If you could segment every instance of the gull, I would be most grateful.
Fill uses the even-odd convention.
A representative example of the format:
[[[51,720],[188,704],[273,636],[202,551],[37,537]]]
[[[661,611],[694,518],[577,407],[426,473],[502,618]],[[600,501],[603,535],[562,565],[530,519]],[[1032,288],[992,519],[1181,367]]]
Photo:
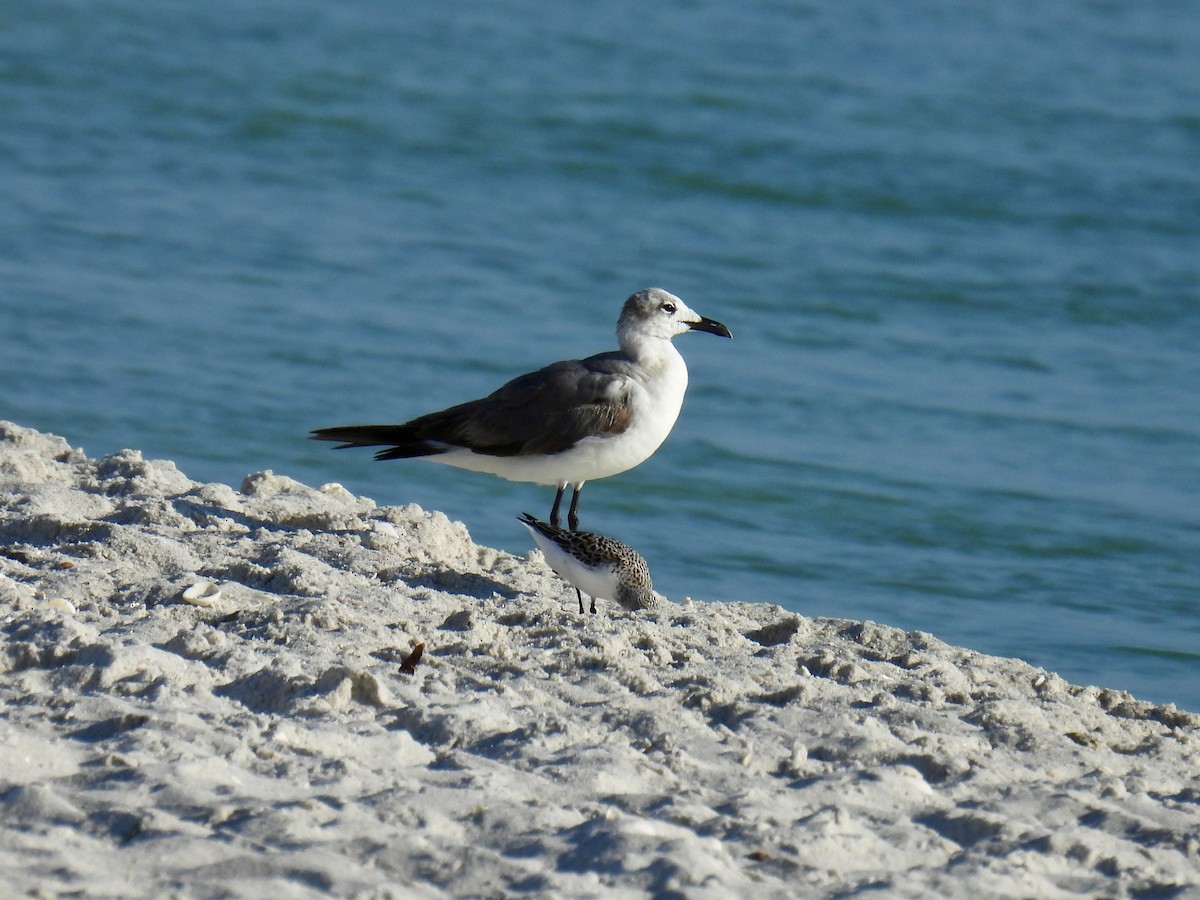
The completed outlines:
[[[513,379],[488,396],[415,418],[405,424],[344,426],[318,429],[310,433],[313,439],[339,442],[337,448],[383,446],[374,459],[424,458],[456,467],[493,474],[514,481],[557,486],[549,522],[556,527],[566,485],[573,488],[567,523],[577,530],[579,495],[585,483],[629,470],[648,459],[670,434],[680,411],[689,379],[686,366],[671,338],[689,331],[701,331],[732,338],[727,326],[693,312],[680,298],[654,287],[635,293],[625,301],[616,327],[619,349],[578,360],[561,361]]]
[[[594,533],[563,529],[539,520],[527,512],[517,518],[530,532],[551,568],[575,588],[579,604],[579,613],[584,613],[582,592],[591,596],[590,613],[596,613],[595,599],[614,600],[627,610],[647,609],[655,603],[650,573],[645,559],[631,547],[612,538]]]

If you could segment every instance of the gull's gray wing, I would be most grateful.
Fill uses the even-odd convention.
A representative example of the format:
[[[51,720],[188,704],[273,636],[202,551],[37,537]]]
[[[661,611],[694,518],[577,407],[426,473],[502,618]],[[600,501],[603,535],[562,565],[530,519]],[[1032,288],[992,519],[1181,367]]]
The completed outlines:
[[[598,368],[593,361],[572,360],[558,363],[514,379],[486,397],[414,419],[408,425],[422,440],[442,442],[497,456],[548,455],[568,449],[586,437],[625,432],[632,416],[631,396],[632,380],[626,375]]]
[[[452,445],[495,456],[543,455],[565,451],[586,437],[624,433],[632,418],[632,397],[635,380],[624,372],[631,364],[615,353],[555,363],[542,369],[513,379],[486,397],[419,417],[401,425],[366,425],[320,429],[312,432],[315,439],[340,442],[339,447],[388,446],[375,455],[378,460],[438,454]]]

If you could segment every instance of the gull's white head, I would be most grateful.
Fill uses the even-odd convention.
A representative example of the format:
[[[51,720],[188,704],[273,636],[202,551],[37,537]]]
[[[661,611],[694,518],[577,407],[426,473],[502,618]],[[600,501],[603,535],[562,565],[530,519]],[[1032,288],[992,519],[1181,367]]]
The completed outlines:
[[[675,336],[692,330],[703,331],[731,338],[731,331],[720,322],[701,316],[687,306],[681,299],[666,291],[658,288],[649,288],[633,294],[626,300],[617,325],[618,340],[623,348],[630,342],[649,338],[668,340]]]

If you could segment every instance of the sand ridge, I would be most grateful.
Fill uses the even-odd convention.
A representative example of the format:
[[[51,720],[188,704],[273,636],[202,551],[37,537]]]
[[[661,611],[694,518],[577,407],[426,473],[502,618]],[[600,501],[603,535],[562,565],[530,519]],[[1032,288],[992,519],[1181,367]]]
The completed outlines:
[[[1200,896],[1200,717],[1111,690],[1070,685],[1053,673],[874,623],[809,618],[768,603],[669,603],[652,612],[626,613],[610,603],[597,616],[578,616],[574,596],[534,552],[522,558],[473,544],[464,525],[413,505],[387,508],[331,484],[316,489],[267,471],[249,475],[239,488],[192,482],[170,462],[146,460],[135,450],[93,460],[55,436],[0,422],[0,877],[14,896],[375,897],[891,896]],[[419,643],[425,650],[409,675],[400,666]]]

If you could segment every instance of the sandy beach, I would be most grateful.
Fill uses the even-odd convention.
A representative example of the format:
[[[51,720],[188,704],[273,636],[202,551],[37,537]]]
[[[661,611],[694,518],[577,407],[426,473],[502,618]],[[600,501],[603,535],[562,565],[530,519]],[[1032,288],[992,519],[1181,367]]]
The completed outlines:
[[[705,603],[703,583],[649,612],[630,613],[604,603],[596,616],[578,614],[575,596],[534,551],[522,558],[473,544],[465,525],[414,505],[384,507],[333,484],[313,488],[271,471],[249,474],[239,487],[193,482],[171,462],[146,460],[134,449],[93,460],[58,437],[0,422],[0,868],[5,896],[168,897],[1006,897],[1200,897],[1200,715],[1139,701],[1125,692],[1072,685],[1051,672],[876,623],[804,617],[769,602]]]

